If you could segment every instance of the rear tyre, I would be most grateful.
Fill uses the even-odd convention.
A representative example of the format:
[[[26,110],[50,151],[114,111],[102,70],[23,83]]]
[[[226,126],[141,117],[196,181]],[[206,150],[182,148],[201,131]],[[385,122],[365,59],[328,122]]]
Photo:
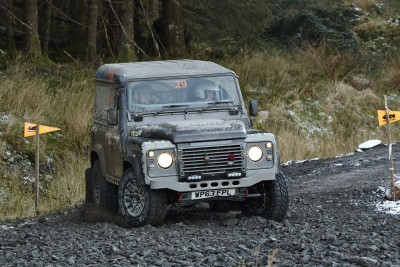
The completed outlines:
[[[261,197],[253,199],[250,198],[245,201],[242,206],[242,213],[248,216],[261,216],[267,219],[278,221],[282,221],[286,216],[289,204],[289,199],[287,183],[286,179],[282,172],[280,172],[276,175],[276,179],[272,181],[268,181],[258,184],[250,189],[250,194],[255,193],[261,194]]]
[[[93,164],[92,173],[92,197],[94,206],[98,208],[106,208],[108,204],[108,183],[105,178],[102,174],[100,163],[97,159]]]
[[[92,175],[92,170],[91,168],[87,168],[85,171],[85,202],[88,203],[93,203],[93,192]]]
[[[162,224],[164,218],[167,210],[167,196],[165,192],[161,190],[151,190],[148,185],[145,184],[143,177],[136,177],[132,168],[129,168],[125,173],[121,181],[118,192],[119,211],[121,215],[130,225],[135,227],[142,226],[147,224],[156,225]]]

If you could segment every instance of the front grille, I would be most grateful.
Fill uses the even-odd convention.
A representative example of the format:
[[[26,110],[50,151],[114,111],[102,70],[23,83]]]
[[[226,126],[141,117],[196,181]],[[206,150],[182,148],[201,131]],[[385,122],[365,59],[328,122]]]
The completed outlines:
[[[216,177],[219,175],[224,175],[233,172],[245,172],[245,165],[243,145],[237,144],[226,145],[201,147],[192,147],[178,148],[178,158],[179,162],[180,178],[185,178],[192,175],[200,175],[203,177]],[[232,155],[234,155],[234,160],[232,160]]]

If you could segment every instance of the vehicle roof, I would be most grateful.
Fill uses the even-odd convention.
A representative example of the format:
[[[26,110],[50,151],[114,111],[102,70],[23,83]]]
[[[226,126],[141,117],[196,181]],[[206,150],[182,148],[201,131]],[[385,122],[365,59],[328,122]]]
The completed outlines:
[[[119,82],[125,82],[129,80],[157,77],[170,77],[186,75],[196,75],[219,74],[225,74],[230,73],[236,76],[234,72],[215,63],[210,61],[192,60],[185,59],[184,60],[149,61],[124,63],[115,63],[102,65],[97,71],[95,77],[96,79],[114,81],[114,77],[118,75]]]

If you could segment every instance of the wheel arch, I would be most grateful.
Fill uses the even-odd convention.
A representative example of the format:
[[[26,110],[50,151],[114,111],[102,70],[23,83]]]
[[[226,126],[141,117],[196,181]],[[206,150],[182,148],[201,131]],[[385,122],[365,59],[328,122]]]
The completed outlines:
[[[142,170],[141,162],[141,158],[134,154],[130,154],[124,161],[123,164],[123,168],[124,174],[130,167],[133,170],[135,177],[140,177],[142,176],[146,184],[148,184],[148,182]]]
[[[280,159],[280,155],[277,151],[276,156],[276,174],[279,174],[281,171],[281,164]]]
[[[104,149],[102,145],[96,144],[93,148],[91,152],[91,166],[93,167],[94,162],[97,160],[99,160],[101,168],[102,174],[104,175],[106,174],[106,170],[107,168],[104,153]]]

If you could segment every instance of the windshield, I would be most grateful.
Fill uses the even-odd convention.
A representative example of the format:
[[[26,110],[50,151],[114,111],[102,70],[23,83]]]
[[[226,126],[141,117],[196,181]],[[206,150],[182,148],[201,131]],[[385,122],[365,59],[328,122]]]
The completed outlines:
[[[128,107],[130,112],[151,112],[170,109],[181,108],[202,108],[210,106],[235,106],[240,105],[240,100],[234,76],[224,76],[198,77],[166,79],[133,82],[129,83],[127,88],[128,100]]]

